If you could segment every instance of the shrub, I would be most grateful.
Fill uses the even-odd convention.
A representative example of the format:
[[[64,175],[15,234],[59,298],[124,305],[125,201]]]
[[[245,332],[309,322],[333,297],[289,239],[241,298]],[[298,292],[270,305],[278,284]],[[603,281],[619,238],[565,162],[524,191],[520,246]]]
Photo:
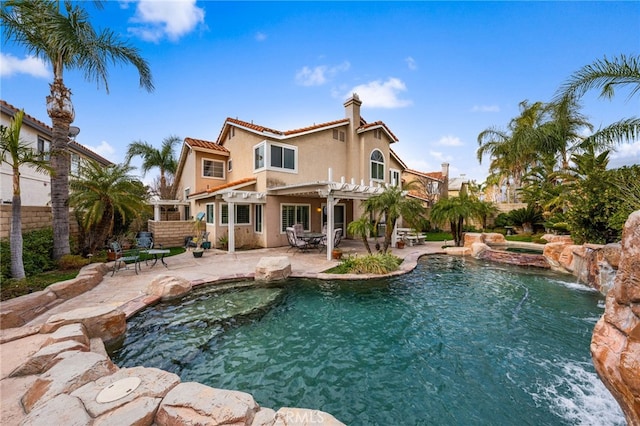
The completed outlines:
[[[54,270],[57,266],[52,257],[53,253],[53,231],[51,227],[44,229],[31,231],[23,233],[23,262],[26,276],[34,275],[46,271]],[[0,261],[2,277],[3,280],[11,277],[10,268],[10,249],[9,240],[7,239],[0,242]]]
[[[88,264],[89,264],[90,260],[79,255],[64,255],[59,259],[58,263],[58,267],[63,270],[79,269]]]
[[[370,255],[355,257],[350,257],[343,259],[340,265],[327,271],[331,273],[354,274],[385,274],[397,270],[399,265],[403,260],[389,253],[379,253]]]

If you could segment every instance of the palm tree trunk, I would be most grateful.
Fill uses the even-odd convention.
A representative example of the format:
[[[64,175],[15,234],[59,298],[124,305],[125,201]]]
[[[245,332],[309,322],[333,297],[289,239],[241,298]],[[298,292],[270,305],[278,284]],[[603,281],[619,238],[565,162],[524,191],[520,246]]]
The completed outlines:
[[[69,127],[73,119],[73,110],[70,99],[71,92],[64,86],[62,79],[55,79],[51,87],[51,96],[47,97],[47,108],[53,124],[53,130],[50,161],[54,172],[51,177],[51,195],[53,234],[54,249],[53,254],[54,259],[58,259],[62,256],[70,253],[69,234],[69,178],[70,160],[67,146],[69,139]]]
[[[21,226],[21,201],[19,181],[20,175],[18,169],[14,167],[13,182],[12,213],[12,217],[10,233],[11,263],[11,272],[12,278],[21,279],[25,278],[25,274],[23,260],[23,240]]]

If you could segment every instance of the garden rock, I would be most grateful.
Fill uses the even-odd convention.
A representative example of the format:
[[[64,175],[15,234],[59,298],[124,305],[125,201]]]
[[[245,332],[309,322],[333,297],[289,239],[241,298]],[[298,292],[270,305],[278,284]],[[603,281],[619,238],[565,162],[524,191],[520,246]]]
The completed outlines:
[[[51,316],[41,328],[41,333],[51,333],[63,326],[75,323],[82,323],[87,330],[88,338],[99,337],[106,343],[112,342],[122,336],[126,331],[126,320],[124,312],[112,306],[100,306],[94,307],[82,308]]]
[[[192,284],[184,278],[166,275],[158,275],[151,281],[147,287],[146,292],[149,295],[158,296],[164,301],[175,299],[180,297],[190,292],[192,288]]]
[[[272,257],[264,257],[260,259],[256,267],[254,280],[258,281],[274,281],[287,279],[291,274],[291,264],[289,258],[286,256],[276,256]]]

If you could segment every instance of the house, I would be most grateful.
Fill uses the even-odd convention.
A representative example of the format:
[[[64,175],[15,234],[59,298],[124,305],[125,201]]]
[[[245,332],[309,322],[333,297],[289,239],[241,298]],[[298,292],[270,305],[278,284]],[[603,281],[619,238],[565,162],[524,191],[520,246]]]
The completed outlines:
[[[463,176],[458,177],[449,179],[448,190],[450,197],[458,197],[462,193],[468,191],[469,184],[469,180]]]
[[[405,165],[390,148],[398,139],[382,121],[368,122],[361,117],[360,111],[362,103],[356,93],[344,103],[345,118],[292,130],[282,131],[233,118],[226,119],[215,142],[186,137],[181,151],[175,179],[178,185],[178,201],[188,201],[183,217],[190,218],[203,211],[211,241],[227,238],[230,252],[237,247],[275,247],[288,245],[285,229],[300,222],[306,231],[320,232],[326,226],[327,234],[332,235],[332,229],[341,228],[346,235],[346,226],[363,213],[361,201],[383,192],[386,185],[399,185]],[[329,238],[327,254],[329,259],[332,242]]]
[[[411,188],[408,191],[408,196],[415,198],[423,202],[426,208],[429,208],[440,199],[448,197],[449,181],[448,175],[449,173],[449,163],[442,163],[440,172],[423,172],[407,168],[403,171],[402,178],[403,184],[407,185]]]
[[[51,199],[50,190],[50,174],[36,171],[33,167],[24,166],[20,168],[21,201],[23,206],[50,206]],[[46,159],[49,154],[53,129],[48,125],[25,112],[21,132],[21,139],[29,144]],[[112,163],[84,146],[70,139],[68,146],[71,157],[71,171],[75,172],[83,160],[88,159],[96,160],[103,166],[111,165]],[[13,171],[8,164],[2,163],[0,170],[0,204],[11,204],[13,195],[12,184]],[[12,118],[19,109],[3,100],[0,100],[0,125],[9,126]]]

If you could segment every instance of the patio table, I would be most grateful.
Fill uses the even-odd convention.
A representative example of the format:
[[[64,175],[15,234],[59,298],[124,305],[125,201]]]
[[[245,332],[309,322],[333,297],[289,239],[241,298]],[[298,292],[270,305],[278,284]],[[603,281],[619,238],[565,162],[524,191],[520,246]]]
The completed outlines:
[[[326,234],[309,232],[305,232],[297,236],[300,240],[304,241],[307,245],[309,247],[317,248],[320,243],[324,237],[325,235]]]
[[[146,250],[142,251],[142,252],[153,256],[154,260],[153,264],[151,266],[152,269],[156,264],[158,260],[158,256],[160,256],[160,260],[163,265],[168,269],[168,265],[165,263],[164,259],[165,255],[170,253],[170,249],[148,249],[150,250]],[[148,266],[148,259],[145,261]]]

